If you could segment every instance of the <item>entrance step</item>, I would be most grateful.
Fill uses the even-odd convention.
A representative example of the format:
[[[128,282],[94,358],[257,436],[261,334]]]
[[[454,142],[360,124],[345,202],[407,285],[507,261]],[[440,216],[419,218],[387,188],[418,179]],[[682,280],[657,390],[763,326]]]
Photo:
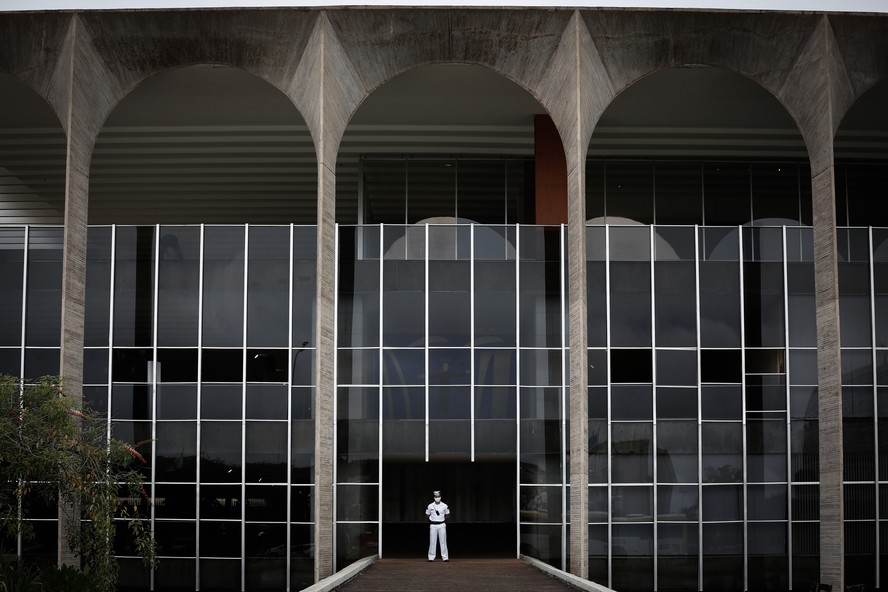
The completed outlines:
[[[340,587],[335,588],[335,592],[388,592],[407,589],[412,592],[452,592],[456,590],[472,590],[522,592],[553,592],[576,591],[577,589],[553,577],[518,559],[482,558],[452,558],[447,564],[439,559],[432,563],[423,558],[382,558]]]

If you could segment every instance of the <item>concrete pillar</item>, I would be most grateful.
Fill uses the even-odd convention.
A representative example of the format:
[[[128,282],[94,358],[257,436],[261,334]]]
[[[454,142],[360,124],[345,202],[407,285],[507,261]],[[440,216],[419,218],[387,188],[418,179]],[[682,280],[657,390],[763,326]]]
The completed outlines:
[[[820,495],[820,581],[839,591],[844,589],[843,440],[839,301],[834,172],[834,142],[836,105],[842,102],[848,85],[837,72],[835,40],[826,17],[822,17],[800,52],[800,57],[786,78],[779,97],[797,120],[807,147],[811,166],[814,252],[816,322],[818,361],[819,463]]]
[[[834,166],[831,162],[816,166],[812,161],[812,185],[813,195],[815,274],[818,363],[819,462],[820,484],[820,581],[833,586],[833,590],[844,590],[843,441],[843,418],[842,411],[840,336],[835,201]]]

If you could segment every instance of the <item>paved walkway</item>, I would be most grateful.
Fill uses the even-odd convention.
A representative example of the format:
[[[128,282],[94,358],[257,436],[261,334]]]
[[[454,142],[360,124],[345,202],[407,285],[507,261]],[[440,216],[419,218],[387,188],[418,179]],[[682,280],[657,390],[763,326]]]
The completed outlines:
[[[423,559],[383,558],[340,587],[336,588],[335,592],[384,592],[409,590],[413,592],[493,591],[526,592],[555,592],[576,591],[576,589],[518,559],[453,559],[445,564],[440,560],[430,563]]]

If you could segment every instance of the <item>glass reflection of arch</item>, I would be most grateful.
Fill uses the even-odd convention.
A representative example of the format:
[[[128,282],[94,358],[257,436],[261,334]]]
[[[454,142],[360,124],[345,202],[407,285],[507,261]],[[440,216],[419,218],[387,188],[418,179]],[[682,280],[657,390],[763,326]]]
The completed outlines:
[[[90,187],[90,223],[291,223],[308,224],[316,223],[317,169],[313,142],[304,121],[287,96],[261,78],[236,68],[200,65],[165,71],[143,82],[115,107],[99,134],[93,154]]]
[[[49,106],[38,94],[13,75],[0,73],[0,132],[4,140],[0,148],[0,223],[11,224],[62,224],[64,216],[65,155],[65,135],[58,119]]]

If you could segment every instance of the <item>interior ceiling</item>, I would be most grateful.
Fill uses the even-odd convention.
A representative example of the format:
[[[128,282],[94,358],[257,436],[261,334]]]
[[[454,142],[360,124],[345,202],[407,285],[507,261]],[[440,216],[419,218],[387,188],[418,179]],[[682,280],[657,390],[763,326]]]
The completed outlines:
[[[90,223],[265,222],[315,223],[316,169],[314,144],[302,117],[288,99],[270,84],[241,70],[224,67],[198,66],[164,72],[142,84],[125,98],[109,117],[96,144],[90,174]],[[355,114],[342,141],[337,164],[338,217],[346,222],[354,217],[360,157],[532,157],[534,115],[546,112],[522,87],[479,65],[427,65],[404,73],[372,92]],[[682,67],[659,72],[642,79],[617,97],[598,122],[589,150],[590,157],[643,158],[806,158],[805,147],[793,121],[770,94],[740,75],[710,67]],[[38,96],[10,75],[0,75],[0,221],[61,223],[64,180],[65,139],[57,119]],[[837,157],[888,159],[888,81],[863,96],[845,118],[836,143]]]

